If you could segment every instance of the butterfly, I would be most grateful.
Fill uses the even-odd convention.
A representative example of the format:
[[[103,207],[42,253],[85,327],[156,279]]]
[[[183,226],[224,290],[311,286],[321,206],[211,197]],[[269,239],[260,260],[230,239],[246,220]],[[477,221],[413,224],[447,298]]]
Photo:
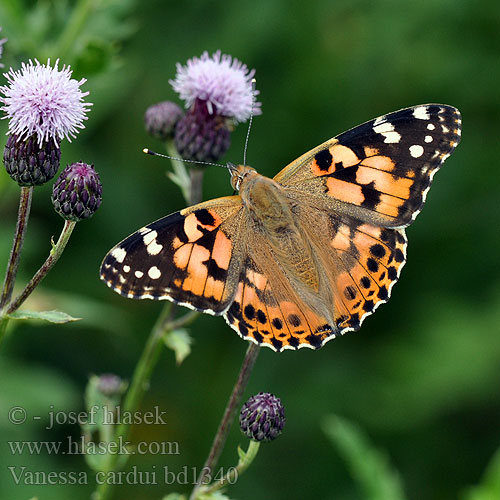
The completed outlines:
[[[293,161],[272,179],[261,175],[249,166],[228,164],[232,186],[239,194],[210,200],[169,215],[140,229],[113,248],[105,257],[101,267],[101,278],[113,290],[128,298],[168,300],[199,311],[222,316],[241,337],[277,351],[304,347],[319,348],[332,338],[349,331],[359,329],[365,317],[387,301],[405,263],[407,242],[405,232],[422,208],[434,175],[460,141],[461,119],[458,109],[447,105],[429,104],[403,109],[364,123],[327,141]]]

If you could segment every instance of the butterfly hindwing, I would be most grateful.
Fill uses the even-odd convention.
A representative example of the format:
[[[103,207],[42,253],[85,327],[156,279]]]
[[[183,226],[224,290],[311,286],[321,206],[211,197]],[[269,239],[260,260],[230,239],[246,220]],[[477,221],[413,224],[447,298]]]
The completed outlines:
[[[386,227],[406,227],[413,221],[422,208],[434,175],[445,159],[449,156],[460,140],[460,114],[457,109],[450,106],[429,104],[405,109],[377,118],[343,133],[312,150],[290,164],[274,178],[281,184],[319,198],[329,198],[331,207],[338,211],[354,215],[359,219]]]
[[[109,286],[122,295],[131,298],[167,299],[198,310],[218,314],[228,307],[236,285],[233,267],[241,266],[234,251],[234,241],[238,226],[238,214],[241,210],[241,202],[238,195],[214,200],[191,207],[158,220],[140,229],[121,242],[108,253],[101,266],[101,277]]]
[[[304,204],[300,210],[304,212],[300,217],[304,231],[314,243],[316,254],[324,271],[324,278],[329,282],[329,289],[333,291],[332,303],[334,314],[333,323],[338,333],[359,329],[364,318],[370,314],[381,304],[389,299],[392,287],[398,279],[406,258],[406,238],[403,229],[389,229],[362,222],[344,214],[342,216]]]
[[[280,351],[284,349],[296,349],[302,347],[319,348],[329,339],[336,335],[337,329],[321,314],[313,310],[291,290],[283,290],[282,284],[284,279],[284,275],[278,264],[270,257],[266,261],[274,267],[274,272],[270,273],[263,270],[262,266],[258,264],[249,252],[242,268],[239,281],[233,303],[224,316],[228,324],[244,338],[252,340],[256,343],[265,345],[276,351]],[[254,255],[259,253],[257,249]]]

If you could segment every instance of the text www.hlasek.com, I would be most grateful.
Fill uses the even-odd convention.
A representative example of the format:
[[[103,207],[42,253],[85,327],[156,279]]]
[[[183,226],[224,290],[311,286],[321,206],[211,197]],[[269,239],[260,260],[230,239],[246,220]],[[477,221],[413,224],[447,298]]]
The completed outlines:
[[[115,442],[97,442],[86,440],[83,435],[77,440],[68,435],[65,441],[7,441],[12,455],[21,455],[25,454],[34,455],[46,454],[53,455],[87,455],[103,454],[131,455],[135,454],[144,455],[148,454],[155,455],[180,455],[179,443],[174,441],[164,441],[160,442],[156,441],[148,442],[143,441],[132,444],[128,441],[124,441],[121,437]]]

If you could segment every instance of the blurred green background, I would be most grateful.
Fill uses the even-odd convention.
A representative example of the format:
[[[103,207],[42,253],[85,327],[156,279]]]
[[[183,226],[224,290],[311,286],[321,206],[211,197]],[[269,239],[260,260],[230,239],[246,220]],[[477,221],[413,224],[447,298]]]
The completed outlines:
[[[63,440],[80,435],[78,426],[66,424],[47,431],[49,411],[83,411],[83,391],[90,375],[111,371],[128,380],[163,304],[127,300],[113,293],[97,279],[102,256],[117,242],[141,226],[185,206],[179,190],[164,176],[170,162],[142,154],[144,146],[161,151],[163,145],[147,136],[143,128],[143,113],[151,103],[177,98],[167,81],[175,76],[175,63],[220,48],[255,69],[263,115],[256,117],[249,142],[248,163],[270,177],[296,157],[330,137],[371,118],[407,106],[430,102],[452,104],[463,112],[463,142],[436,177],[425,208],[409,231],[408,262],[388,304],[367,320],[360,331],[330,342],[321,350],[277,353],[262,349],[245,396],[266,390],[280,396],[286,408],[287,423],[283,436],[262,448],[254,464],[228,492],[233,499],[265,499],[314,498],[344,500],[367,498],[350,474],[350,469],[320,427],[325,416],[334,413],[358,424],[400,473],[407,499],[463,499],[468,487],[478,483],[500,442],[500,271],[499,261],[500,109],[500,5],[497,1],[427,0],[416,2],[352,0],[310,2],[275,0],[218,2],[104,1],[87,20],[80,39],[92,40],[86,58],[68,58],[78,78],[85,77],[93,106],[85,129],[74,142],[62,144],[62,164],[80,161],[94,163],[103,183],[103,205],[92,219],[78,224],[63,257],[27,305],[32,309],[61,309],[83,320],[63,326],[19,325],[0,348],[0,499],[87,499],[94,485],[16,485],[8,466],[26,466],[28,470],[89,471],[82,456],[11,454],[6,440]],[[202,316],[192,326],[193,352],[178,368],[171,351],[164,350],[141,408],[144,412],[156,406],[168,413],[167,426],[135,426],[134,441],[178,441],[181,454],[134,456],[127,465],[145,471],[202,467],[247,346],[220,318]],[[62,28],[69,3],[1,1],[0,16],[1,35],[8,37],[2,61],[7,67],[34,56],[57,58],[49,46],[25,40],[53,40]],[[18,282],[23,285],[47,257],[51,235],[58,236],[63,220],[51,209],[50,184],[36,189]],[[0,169],[0,264],[5,267],[15,225],[20,188]],[[117,486],[116,498],[159,499],[170,491],[188,491],[190,486],[162,484]],[[204,199],[232,193],[226,171],[210,167],[205,174]],[[236,445],[247,445],[236,424],[220,461],[224,468],[236,464]],[[226,160],[241,163],[246,126],[241,124],[234,133]],[[42,418],[16,426],[7,421],[7,410],[17,405]],[[0,147],[5,144],[6,121],[0,124]],[[106,22],[106,8],[115,16],[115,24]],[[19,37],[23,28],[32,29],[33,37]],[[48,12],[54,26],[42,29]]]

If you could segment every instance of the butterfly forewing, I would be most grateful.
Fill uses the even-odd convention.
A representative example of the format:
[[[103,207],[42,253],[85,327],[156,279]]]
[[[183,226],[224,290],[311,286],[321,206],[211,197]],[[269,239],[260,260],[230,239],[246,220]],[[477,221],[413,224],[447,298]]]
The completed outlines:
[[[430,104],[405,109],[377,118],[343,133],[312,150],[293,162],[274,178],[284,185],[330,201],[331,209],[353,215],[362,220],[387,227],[404,227],[410,224],[421,210],[435,173],[459,142],[461,121],[460,114],[457,109],[449,106]]]
[[[221,313],[229,306],[236,284],[235,273],[239,273],[239,258],[234,251],[234,240],[238,233],[238,215],[241,210],[241,200],[237,195],[211,201],[174,213],[138,230],[111,250],[105,258],[101,266],[101,278],[115,291],[129,298],[167,299],[204,312]],[[235,265],[238,270],[232,270]]]

